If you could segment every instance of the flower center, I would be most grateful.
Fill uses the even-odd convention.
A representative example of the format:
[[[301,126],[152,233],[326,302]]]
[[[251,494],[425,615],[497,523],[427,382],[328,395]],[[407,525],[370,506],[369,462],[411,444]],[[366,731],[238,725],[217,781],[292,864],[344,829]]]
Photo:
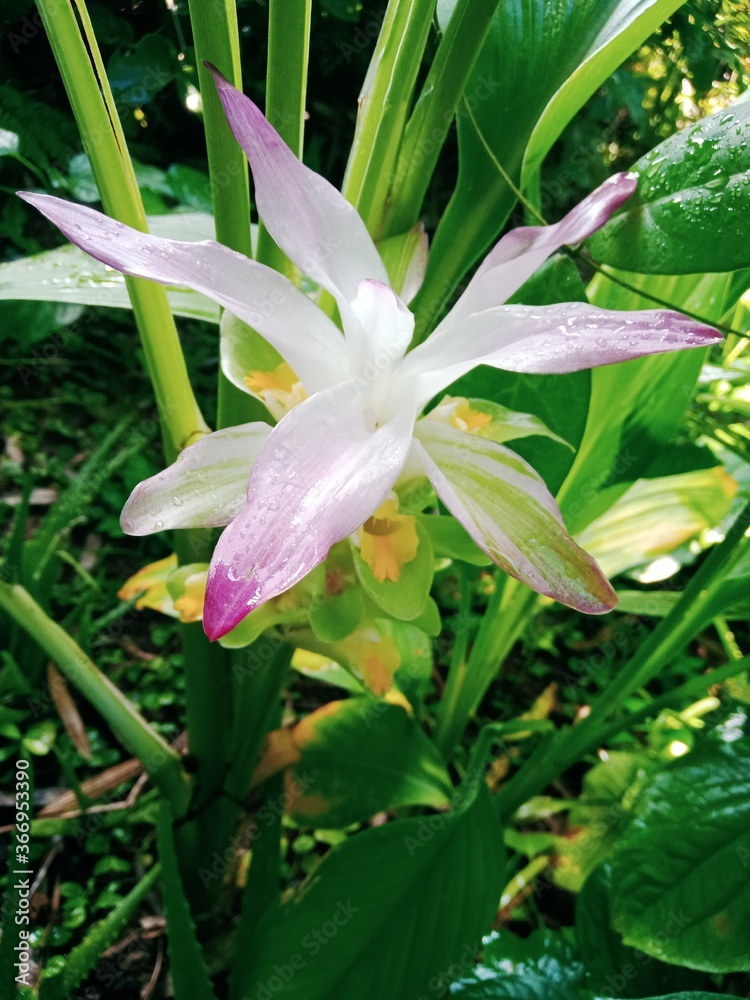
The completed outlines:
[[[361,531],[360,548],[362,558],[371,570],[376,580],[381,583],[387,580],[397,582],[400,578],[402,567],[416,557],[418,545],[415,516],[398,514],[398,498],[387,498],[365,523]]]
[[[428,418],[447,424],[459,430],[470,433],[492,422],[492,416],[487,413],[472,409],[467,399],[463,397],[453,397],[447,396],[428,414]]]
[[[271,414],[279,420],[295,406],[308,397],[297,375],[286,362],[282,362],[274,369],[266,372],[257,370],[250,371],[244,380],[249,390],[261,399]]]

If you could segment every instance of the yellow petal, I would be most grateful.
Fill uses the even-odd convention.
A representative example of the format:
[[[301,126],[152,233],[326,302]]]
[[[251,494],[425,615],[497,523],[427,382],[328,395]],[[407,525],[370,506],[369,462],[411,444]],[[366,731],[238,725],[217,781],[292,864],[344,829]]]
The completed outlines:
[[[297,375],[285,361],[271,371],[265,372],[257,370],[251,371],[244,380],[250,391],[260,397],[270,412],[276,419],[280,419],[295,406],[306,398],[306,393]]]
[[[279,390],[290,392],[299,379],[291,368],[286,362],[282,362],[274,369],[268,372],[258,371],[251,371],[245,378],[245,383],[252,392],[259,394],[267,390]]]
[[[207,570],[190,575],[185,582],[184,593],[178,598],[174,600],[174,609],[179,612],[181,621],[185,623],[197,622],[202,620],[205,597],[207,577]]]
[[[176,553],[142,568],[125,582],[118,592],[118,597],[125,602],[141,594],[135,604],[135,609],[151,608],[173,616],[175,615],[173,603],[167,589],[167,580],[172,572],[177,568],[177,557]]]
[[[418,538],[416,530],[416,520],[414,516],[398,514],[398,500],[387,499],[364,525],[361,532],[360,549],[363,560],[371,570],[377,581],[381,583],[387,580],[397,582],[400,578],[401,568],[416,557],[418,546]]]
[[[464,401],[457,406],[453,412],[451,419],[453,426],[461,430],[471,432],[492,422],[492,418],[490,414],[475,410],[469,406],[468,402]]]

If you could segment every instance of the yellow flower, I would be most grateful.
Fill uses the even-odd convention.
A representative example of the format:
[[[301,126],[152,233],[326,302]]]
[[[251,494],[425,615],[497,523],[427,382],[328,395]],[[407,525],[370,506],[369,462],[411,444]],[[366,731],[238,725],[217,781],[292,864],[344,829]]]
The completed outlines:
[[[416,557],[418,545],[415,518],[411,515],[398,514],[398,499],[393,495],[384,501],[362,527],[360,537],[360,549],[362,558],[371,570],[376,580],[381,583],[387,580],[397,582],[400,578],[401,568]]]
[[[177,557],[174,553],[169,556],[144,567],[126,581],[118,592],[118,597],[125,602],[141,594],[135,604],[136,610],[149,608],[174,616],[173,604],[167,588],[167,582],[170,575],[177,567]]]
[[[261,399],[271,414],[278,420],[307,397],[306,393],[297,375],[287,363],[283,362],[274,369],[266,372],[256,370],[250,371],[244,380],[249,390]]]
[[[471,433],[491,423],[493,417],[488,413],[472,409],[466,397],[453,397],[447,396],[429,413],[428,418],[447,424],[459,430]]]

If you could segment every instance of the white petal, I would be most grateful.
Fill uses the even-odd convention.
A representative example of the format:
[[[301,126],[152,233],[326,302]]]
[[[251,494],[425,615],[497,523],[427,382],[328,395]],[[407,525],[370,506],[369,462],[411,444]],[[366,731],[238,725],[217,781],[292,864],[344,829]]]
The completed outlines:
[[[357,297],[350,304],[350,315],[343,318],[352,374],[368,383],[373,383],[384,375],[388,376],[404,355],[413,335],[414,317],[397,295],[386,285],[374,280],[364,280],[359,284]]]
[[[363,408],[363,390],[352,381],[313,396],[290,412],[274,429],[253,467],[248,485],[247,506],[222,535],[211,564],[203,623],[211,640],[223,636],[257,606],[288,589],[324,560],[331,545],[352,533],[373,513],[390,491],[404,463],[411,441],[413,411],[405,411],[377,430],[368,426]]]
[[[614,592],[596,564],[566,532],[557,505],[541,479],[527,463],[503,446],[427,419],[416,424],[415,436],[422,445],[422,458],[428,475],[438,495],[475,541],[505,572],[536,590],[578,610],[598,614],[611,610],[617,602]]]
[[[302,271],[345,304],[355,299],[360,280],[370,278],[389,284],[386,270],[359,214],[327,180],[305,166],[293,153],[251,100],[237,90],[218,73],[213,72],[227,118],[236,138],[248,157],[255,187],[255,198],[259,216],[277,244]]]
[[[440,326],[451,326],[470,314],[503,304],[541,265],[547,258],[562,246],[579,243],[598,230],[635,190],[638,181],[622,173],[611,177],[574,208],[559,222],[554,225],[516,228],[504,236],[487,255],[463,294]]]
[[[24,198],[55,224],[71,241],[93,257],[123,273],[150,279],[167,285],[184,284],[210,297],[247,323],[273,345],[296,372],[310,393],[329,386],[346,378],[345,344],[341,335],[330,319],[284,276],[221,245],[210,241],[195,243],[164,239],[139,232],[89,208],[46,195],[22,194]]]
[[[248,479],[253,462],[273,429],[263,422],[253,422],[217,431],[204,437],[184,450],[171,466],[137,486],[126,503],[121,516],[121,526],[128,535],[145,535],[166,529],[220,526],[228,524],[245,506]]]
[[[562,373],[611,364],[647,355],[708,346],[723,340],[716,330],[678,313],[656,310],[626,312],[601,309],[584,303],[566,303],[552,306],[502,306],[469,316],[455,327],[441,329],[408,355],[399,369],[399,377],[416,396],[420,409],[438,392],[480,364],[526,373]]]

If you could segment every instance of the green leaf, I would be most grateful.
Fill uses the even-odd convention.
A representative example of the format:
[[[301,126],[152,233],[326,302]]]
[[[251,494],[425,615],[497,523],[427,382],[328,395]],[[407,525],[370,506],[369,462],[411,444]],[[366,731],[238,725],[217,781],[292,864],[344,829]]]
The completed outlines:
[[[603,996],[611,995],[620,997],[647,998],[662,994],[666,991],[706,985],[704,975],[661,962],[623,943],[621,937],[611,926],[611,902],[610,898],[611,866],[607,862],[593,871],[576,898],[575,909],[575,928],[578,951],[587,973],[586,985],[590,991],[597,991]],[[702,997],[708,995],[684,993],[676,995]]]
[[[564,375],[538,376],[507,372],[487,367],[479,367],[448,388],[449,396],[470,397],[472,408],[493,410],[486,403],[493,403],[505,410],[505,418],[496,410],[493,415],[506,425],[495,427],[501,432],[497,438],[492,432],[485,435],[497,440],[514,440],[513,449],[539,472],[554,495],[572,466],[574,458],[573,449],[578,447],[585,428],[590,394],[590,373],[586,371]],[[576,268],[568,257],[556,256],[542,266],[509,301],[532,305],[542,305],[570,301],[586,301],[586,295]],[[533,435],[533,440],[520,440]]]
[[[477,436],[487,438],[498,443],[502,443],[530,436],[546,437],[574,451],[565,439],[556,434],[539,418],[533,414],[514,411],[491,401],[478,399],[468,399],[471,409],[491,417],[491,422],[474,430]]]
[[[55,742],[57,735],[57,726],[53,720],[49,719],[35,723],[25,731],[23,743],[25,748],[32,754],[39,756],[46,756],[52,748]]]
[[[424,632],[429,636],[434,637],[438,636],[442,630],[442,623],[440,614],[440,610],[432,597],[429,595],[422,612],[408,623]]]
[[[0,264],[0,301],[17,299],[122,308],[131,308],[124,276],[92,258],[76,247],[67,245],[31,257]],[[213,219],[206,212],[149,216],[149,229],[155,236],[192,241],[214,238]],[[219,323],[219,307],[200,293],[181,287],[170,287],[167,292],[174,314]]]
[[[647,1000],[730,1000],[731,995],[700,991],[683,991],[683,992],[664,994],[657,997],[651,997]],[[610,998],[596,997],[592,1000],[610,1000]]]
[[[500,232],[517,198],[513,186],[525,185],[570,120],[618,65],[681,5],[679,0],[523,0],[499,4],[493,24],[465,92],[466,104],[458,108],[459,172],[457,187],[435,234],[427,276],[417,301],[422,323],[438,314],[456,284]],[[485,142],[506,175],[502,176],[486,149]],[[482,138],[476,132],[472,116],[480,129]]]
[[[729,508],[736,491],[736,483],[720,465],[712,469],[704,469],[658,478],[637,480],[623,495],[617,490],[615,501],[577,536],[578,543],[595,558],[607,576],[611,577],[673,551],[693,539],[703,531],[719,525]],[[607,490],[602,492],[602,502],[607,503]]]
[[[333,660],[319,654],[298,648],[292,658],[291,667],[299,673],[308,678],[328,684],[356,694],[364,694],[366,689],[350,672]]]
[[[333,997],[379,1000],[388,996],[419,998],[430,994],[432,982],[449,975],[450,968],[466,951],[481,948],[481,935],[489,926],[496,911],[505,873],[501,833],[486,787],[460,811],[394,821],[348,838],[332,849],[300,891],[262,921],[255,943],[256,962],[247,971],[240,996],[253,996],[277,983],[286,1000],[329,1000]]]
[[[79,319],[83,309],[74,303],[22,301],[0,302],[0,342],[9,340],[29,351],[33,359],[30,363],[19,366],[18,371],[23,384],[27,385],[38,376],[44,365],[63,354],[70,336],[66,329]],[[35,344],[50,337],[50,343],[41,349],[32,350]],[[2,268],[10,265],[0,265],[0,273]]]
[[[584,970],[571,944],[562,933],[545,929],[533,931],[526,939],[517,937],[509,931],[494,933],[485,939],[481,963],[478,969],[455,984],[451,992],[464,1000],[482,1000],[489,997],[526,999],[547,998],[551,1000],[578,1000],[579,990],[584,980]]]
[[[512,450],[529,462],[542,477],[552,493],[556,493],[572,466],[575,458],[570,446],[577,448],[583,436],[587,420],[591,375],[588,371],[559,375],[531,375],[512,373],[481,366],[449,387],[447,394],[494,402],[514,412],[528,413],[551,431],[553,439],[538,436],[514,440]]]
[[[291,817],[301,824],[333,828],[341,828],[367,819],[378,812],[409,805],[420,805],[443,808],[449,805],[452,788],[442,757],[412,716],[402,706],[366,696],[331,703],[309,716],[293,730],[294,740],[302,756],[294,766],[289,786],[294,797],[289,807]]]
[[[588,302],[587,296],[577,266],[568,254],[556,254],[543,263],[539,268],[508,300],[508,304],[548,305],[566,302]]]
[[[180,68],[177,51],[169,39],[162,34],[153,33],[142,37],[131,47],[112,56],[107,65],[107,75],[114,97],[123,116],[132,108],[137,108],[149,103],[153,97],[175,78]]]
[[[310,608],[310,625],[318,638],[326,642],[334,642],[342,639],[351,634],[357,627],[362,619],[364,607],[362,588],[356,585],[344,588],[340,594],[320,594],[317,599],[313,598]]]
[[[410,622],[406,622],[390,619],[377,619],[377,626],[382,635],[391,637],[400,658],[400,664],[394,675],[394,680],[398,688],[407,698],[414,708],[422,701],[427,694],[431,683],[434,666],[434,657],[431,643],[428,634],[416,624],[419,619]]]
[[[19,138],[17,134],[9,130],[0,128],[0,157],[11,155],[16,155],[19,151]]]
[[[611,853],[618,833],[627,820],[628,791],[651,763],[644,754],[609,750],[607,759],[596,764],[585,773],[581,795],[572,802],[569,814],[569,824],[576,832],[575,837],[559,837],[557,844],[558,861],[554,873],[554,883],[569,891],[578,892],[588,875]]]
[[[670,613],[681,596],[681,592],[660,590],[656,591],[646,591],[625,590],[617,591],[618,599],[618,611],[625,613],[655,617],[664,617]]]
[[[451,996],[456,996],[463,1000],[580,1000],[581,994],[565,983],[553,983],[546,977],[533,972],[524,972],[520,974],[510,974],[485,981],[476,981],[465,984],[461,981],[451,992]]]
[[[586,428],[572,469],[558,498],[569,529],[575,534],[611,505],[618,494],[609,488],[617,484],[622,494],[628,485],[653,468],[654,454],[663,456],[665,448],[681,429],[706,353],[700,349],[644,358],[594,369],[591,373],[591,400]],[[736,298],[730,275],[651,276],[623,274],[615,274],[636,286],[634,291],[617,284],[604,275],[598,275],[587,289],[592,304],[606,308],[623,310],[653,308],[652,296],[694,312],[710,322],[719,320]]]
[[[598,261],[628,270],[658,274],[688,274],[701,271],[724,272],[750,267],[750,244],[748,240],[746,219],[750,210],[750,105],[744,101],[684,128],[644,156],[633,169],[639,176],[638,190],[625,205],[587,244]]]
[[[417,618],[425,607],[432,583],[434,572],[434,556],[430,536],[419,521],[416,525],[418,540],[416,557],[401,567],[400,577],[398,581],[385,580],[381,582],[376,579],[372,571],[362,558],[359,548],[353,543],[351,547],[355,568],[365,591],[380,608],[393,618],[409,621]]]
[[[477,566],[487,566],[491,562],[484,552],[479,548],[460,523],[453,517],[449,515],[417,515],[418,521],[428,533],[432,542],[435,556],[459,560]]]
[[[614,925],[623,935],[625,942],[665,961],[711,972],[730,972],[750,969],[750,952],[747,946],[747,928],[750,923],[750,751],[736,743],[723,745],[704,745],[649,779],[635,802],[632,817],[620,840],[612,860],[612,906]]]
[[[210,214],[212,209],[210,183],[208,175],[194,168],[181,164],[174,164],[166,171],[166,179],[173,197],[182,204],[197,212]]]

